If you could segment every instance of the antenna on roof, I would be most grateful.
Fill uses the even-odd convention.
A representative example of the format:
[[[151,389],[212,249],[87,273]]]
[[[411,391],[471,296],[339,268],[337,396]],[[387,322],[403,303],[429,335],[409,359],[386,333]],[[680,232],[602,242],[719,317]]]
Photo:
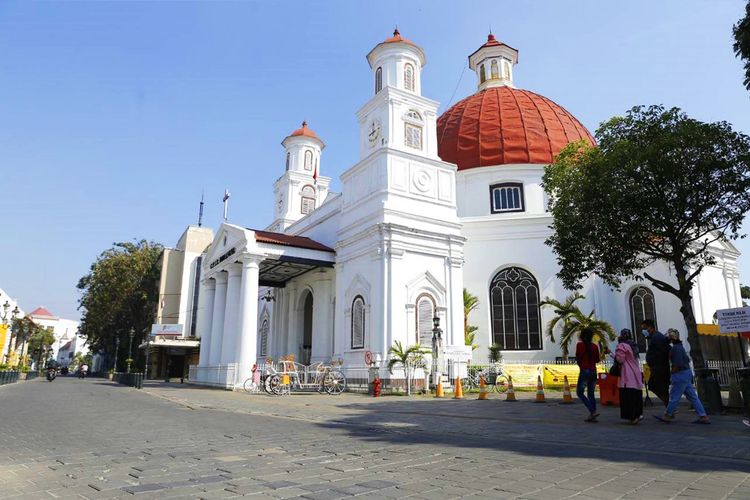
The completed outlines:
[[[202,227],[202,223],[204,206],[204,194],[202,190],[201,200],[199,206],[199,210],[198,227]]]

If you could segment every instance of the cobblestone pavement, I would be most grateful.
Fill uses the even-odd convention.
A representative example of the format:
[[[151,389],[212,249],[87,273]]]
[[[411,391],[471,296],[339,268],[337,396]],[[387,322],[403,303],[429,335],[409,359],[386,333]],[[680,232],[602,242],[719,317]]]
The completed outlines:
[[[346,498],[522,498],[526,499],[589,498],[607,499],[628,498],[651,499],[673,498],[750,499],[750,434],[737,416],[715,416],[710,427],[689,424],[695,414],[681,406],[676,423],[662,424],[647,416],[639,427],[620,424],[617,409],[603,408],[599,424],[584,424],[581,404],[563,406],[553,399],[547,403],[433,399],[425,398],[301,395],[278,398],[164,384],[150,384],[140,391],[95,379],[60,378],[54,382],[34,381],[0,387],[0,498],[226,498],[230,497],[331,499]]]

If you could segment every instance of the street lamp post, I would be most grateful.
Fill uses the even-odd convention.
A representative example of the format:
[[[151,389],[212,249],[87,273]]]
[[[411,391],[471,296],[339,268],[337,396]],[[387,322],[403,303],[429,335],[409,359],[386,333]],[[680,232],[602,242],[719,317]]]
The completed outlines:
[[[440,318],[436,316],[433,318],[432,343],[432,384],[435,389],[442,376],[441,369],[441,363],[440,356],[442,348],[442,331],[439,325],[440,323]]]
[[[116,372],[117,370],[117,365],[119,349],[120,340],[119,336],[117,337],[116,338],[116,346],[114,364],[114,368]]]
[[[130,373],[130,371],[132,360],[132,343],[134,334],[134,330],[132,327],[129,331],[129,347],[127,363],[127,373]]]

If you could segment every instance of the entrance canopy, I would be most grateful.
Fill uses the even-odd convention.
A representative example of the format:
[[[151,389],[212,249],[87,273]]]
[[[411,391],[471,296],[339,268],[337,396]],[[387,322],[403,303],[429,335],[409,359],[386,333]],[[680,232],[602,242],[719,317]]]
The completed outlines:
[[[203,264],[204,277],[209,277],[224,270],[231,264],[241,260],[243,256],[250,256],[259,261],[258,284],[262,286],[277,287],[284,287],[288,281],[318,267],[333,267],[335,260],[335,252],[332,248],[306,237],[289,235],[281,233],[244,228],[230,224],[223,223],[216,238],[207,253],[206,259]]]

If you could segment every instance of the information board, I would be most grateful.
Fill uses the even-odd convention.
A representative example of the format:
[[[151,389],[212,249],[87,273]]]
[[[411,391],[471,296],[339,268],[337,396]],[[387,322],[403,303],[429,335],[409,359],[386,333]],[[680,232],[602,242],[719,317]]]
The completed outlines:
[[[720,329],[720,333],[725,334],[734,334],[744,332],[750,332],[750,307],[744,307],[740,308],[722,309],[716,311]]]

